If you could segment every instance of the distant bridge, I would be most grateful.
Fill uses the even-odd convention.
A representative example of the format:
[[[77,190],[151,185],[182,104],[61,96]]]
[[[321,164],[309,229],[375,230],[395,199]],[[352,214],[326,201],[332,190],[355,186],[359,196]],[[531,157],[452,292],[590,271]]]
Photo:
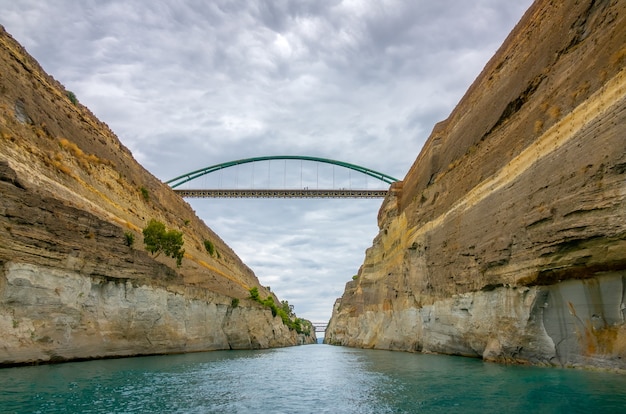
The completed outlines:
[[[354,171],[383,183],[387,186],[399,180],[391,176],[362,166],[330,159],[307,156],[298,156],[281,155],[258,157],[243,159],[217,164],[187,173],[166,181],[175,191],[183,197],[222,198],[384,198],[387,194],[387,189],[352,188],[352,177],[336,180],[334,167],[338,166],[350,173]],[[243,164],[253,164],[248,186],[253,188],[239,188],[239,175],[235,180],[235,184],[230,187],[222,188],[221,181],[217,188],[200,188],[182,189],[178,187],[193,180]],[[300,183],[295,185],[291,183],[291,188],[287,188],[287,161],[300,161]],[[255,178],[254,163],[267,162],[267,180],[263,177],[262,182],[263,188],[255,188]],[[330,188],[320,188],[319,164],[332,165],[332,185],[323,181],[330,181],[327,177],[321,181]],[[271,167],[271,161],[284,160],[283,175],[277,176],[276,168],[272,174]],[[315,163],[315,174],[311,168],[304,169],[303,161]],[[277,179],[283,183],[283,188],[272,188],[272,177],[275,185]],[[304,178],[306,174],[308,182],[315,180],[315,185],[304,185]]]
[[[328,323],[326,322],[312,322],[312,324],[315,330],[315,332],[325,332],[327,328]]]

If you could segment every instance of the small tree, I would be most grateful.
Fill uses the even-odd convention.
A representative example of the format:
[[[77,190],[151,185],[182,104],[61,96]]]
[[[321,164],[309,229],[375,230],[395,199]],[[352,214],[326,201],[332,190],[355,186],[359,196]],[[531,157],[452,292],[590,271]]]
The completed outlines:
[[[144,243],[148,251],[153,254],[157,253],[157,257],[160,252],[162,248],[161,241],[166,231],[165,225],[162,223],[154,219],[151,219],[148,224],[143,230],[144,239]]]
[[[164,224],[152,218],[143,230],[145,248],[152,254],[156,254],[157,257],[162,251],[168,256],[176,259],[177,266],[181,265],[184,254],[184,250],[182,247],[184,242],[182,237],[184,233],[174,230],[167,231]]]
[[[287,315],[290,317],[294,316],[294,314],[293,309],[294,311],[294,306],[289,304],[287,300],[283,300],[282,302],[281,300],[281,308],[285,313]]]

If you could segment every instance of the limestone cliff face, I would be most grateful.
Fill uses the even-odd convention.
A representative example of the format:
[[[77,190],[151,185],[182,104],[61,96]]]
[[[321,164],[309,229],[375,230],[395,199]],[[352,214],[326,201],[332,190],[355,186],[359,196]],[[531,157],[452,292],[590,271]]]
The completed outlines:
[[[626,42],[626,1],[570,1],[556,2],[539,0],[531,7],[446,121],[437,125],[402,183],[395,183],[379,214],[380,232],[369,249],[357,280],[348,283],[342,298],[337,301],[325,338],[330,343],[352,346],[469,355],[497,361],[626,369]]]
[[[289,331],[280,318],[274,318],[267,308],[250,304],[232,307],[230,299],[206,289],[200,289],[189,286],[174,290],[159,286],[134,283],[130,280],[90,276],[86,277],[81,273],[23,263],[12,262],[6,266],[2,289],[4,305],[10,305],[10,311],[0,314],[0,327],[5,335],[0,342],[3,346],[1,363],[7,363],[47,361],[56,362],[65,360],[146,354],[176,353],[222,349],[253,349],[302,344],[309,339]]]
[[[249,288],[257,286],[263,297],[270,294],[230,248],[198,218],[188,204],[140,166],[104,123],[99,121],[55,80],[48,76],[30,56],[0,26],[0,333],[0,365],[130,355],[237,348],[262,348],[316,341],[314,335],[306,338],[287,329],[269,309],[247,299]],[[172,258],[150,255],[144,250],[141,230],[152,217],[183,233],[185,254],[180,268]],[[210,240],[217,252],[210,255],[203,243]]]

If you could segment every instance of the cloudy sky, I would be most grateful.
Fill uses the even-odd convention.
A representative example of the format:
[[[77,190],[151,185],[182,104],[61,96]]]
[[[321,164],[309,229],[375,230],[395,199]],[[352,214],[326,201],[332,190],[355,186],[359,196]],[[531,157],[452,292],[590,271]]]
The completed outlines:
[[[268,155],[304,155],[335,159],[360,165],[403,179],[436,122],[444,120],[529,6],[532,0],[173,0],[0,0],[0,24],[36,58],[46,71],[62,83],[114,131],[142,165],[163,181],[196,169],[236,159]],[[298,315],[315,321],[328,321],[334,301],[363,262],[365,252],[377,233],[376,217],[381,200],[221,200],[195,199],[189,201],[200,217],[216,231],[281,299],[290,301]],[[315,182],[301,182],[300,173],[312,165],[275,162],[235,170],[219,178],[219,185],[231,181],[243,188],[247,179],[259,186],[263,178],[313,187],[336,176],[337,185],[376,188],[380,186],[353,173],[320,167]],[[208,178],[191,186],[209,185]]]

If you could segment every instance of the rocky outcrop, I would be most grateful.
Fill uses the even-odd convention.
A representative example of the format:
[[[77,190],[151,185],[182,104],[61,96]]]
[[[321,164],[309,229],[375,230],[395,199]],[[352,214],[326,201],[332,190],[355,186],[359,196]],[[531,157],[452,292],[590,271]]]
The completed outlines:
[[[403,182],[394,185],[379,214],[380,232],[369,249],[357,280],[348,283],[342,298],[337,301],[325,338],[327,342],[352,346],[467,355],[496,361],[573,366],[587,366],[626,369],[626,34],[626,2],[590,1],[536,1],[482,72],[447,120],[437,125]]]
[[[257,287],[263,296],[272,295],[226,244],[199,219],[187,203],[140,166],[112,132],[51,77],[0,27],[0,332],[0,365],[120,356],[222,349],[263,348],[315,342],[315,335],[305,336],[289,330],[269,309],[247,298],[251,287]],[[165,255],[151,255],[144,249],[142,230],[151,218],[183,233],[185,251],[181,266]],[[204,242],[209,242],[214,249],[207,249]]]
[[[29,362],[56,362],[68,360],[146,354],[176,353],[222,349],[253,349],[303,344],[306,338],[291,331],[264,307],[250,303],[233,308],[230,299],[207,290],[189,287],[171,290],[166,287],[136,284],[132,280],[99,276],[86,277],[79,272],[49,268],[23,263],[11,263],[5,267],[2,282],[2,297],[4,305],[10,305],[10,310],[0,313],[0,328],[4,334],[1,340],[0,364],[11,364]]]

